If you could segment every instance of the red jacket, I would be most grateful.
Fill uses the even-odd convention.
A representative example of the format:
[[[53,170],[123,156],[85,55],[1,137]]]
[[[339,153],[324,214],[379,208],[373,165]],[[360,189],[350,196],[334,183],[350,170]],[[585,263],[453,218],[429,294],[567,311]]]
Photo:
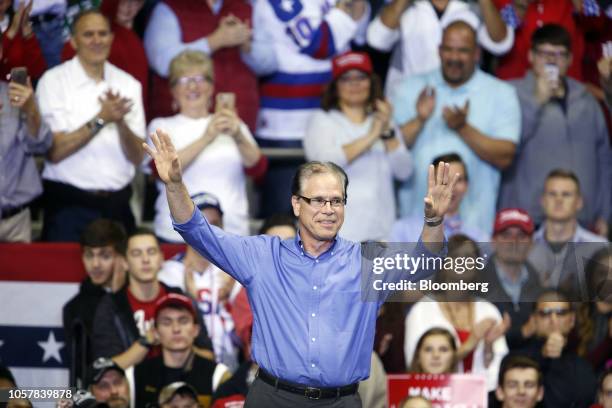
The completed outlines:
[[[10,40],[6,32],[2,36],[2,60],[0,64],[0,77],[4,80],[12,68],[22,66],[26,67],[29,75],[33,81],[37,80],[43,74],[47,67],[37,39],[33,34],[27,39],[22,37],[21,33],[17,33],[13,39]]]
[[[215,92],[232,92],[236,94],[236,105],[239,117],[254,131],[259,103],[257,89],[257,80],[255,75],[242,60],[238,47],[220,49],[213,53],[212,57],[215,81]],[[243,21],[251,21],[251,7],[245,0],[224,0],[221,10],[217,15],[213,14],[206,3],[192,0],[164,0],[165,4],[174,12],[180,24],[183,42],[191,42],[209,35],[216,29],[222,17],[232,14]],[[169,116],[173,114],[171,107],[172,99],[167,78],[163,78],[157,74],[153,74],[151,98],[149,104],[150,118]]]
[[[574,8],[571,0],[535,0],[529,4],[522,22],[515,30],[515,40],[513,49],[501,58],[496,74],[503,79],[510,79],[523,77],[529,68],[528,56],[533,32],[543,25],[553,23],[563,26],[569,32],[572,42],[573,61],[568,71],[568,75],[578,80],[582,80],[582,62],[584,51],[584,40],[582,31],[577,27],[574,18]],[[495,0],[496,5],[500,10],[507,6],[512,4],[512,0]]]

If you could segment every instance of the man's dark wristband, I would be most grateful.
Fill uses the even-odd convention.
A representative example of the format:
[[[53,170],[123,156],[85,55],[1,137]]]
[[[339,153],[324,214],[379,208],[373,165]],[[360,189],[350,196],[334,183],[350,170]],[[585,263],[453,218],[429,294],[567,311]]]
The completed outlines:
[[[137,341],[139,344],[148,349],[150,349],[153,345],[145,336],[141,336]]]
[[[380,138],[383,140],[390,140],[395,138],[395,131],[392,127],[381,134]]]
[[[436,227],[442,224],[443,220],[443,217],[431,218],[425,217],[425,224],[430,227]]]

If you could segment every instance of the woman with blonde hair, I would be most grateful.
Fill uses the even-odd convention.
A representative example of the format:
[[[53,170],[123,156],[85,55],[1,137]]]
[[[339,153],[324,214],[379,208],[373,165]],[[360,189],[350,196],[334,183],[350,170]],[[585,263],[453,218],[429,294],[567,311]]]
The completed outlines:
[[[183,171],[183,180],[189,190],[196,192],[210,192],[219,198],[224,217],[224,229],[232,233],[248,235],[248,207],[246,185],[246,175],[258,178],[265,173],[267,162],[253,138],[247,126],[237,115],[231,94],[224,94],[225,98],[218,97],[215,112],[211,114],[211,99],[214,88],[214,73],[211,59],[202,52],[187,50],[179,54],[171,61],[169,75],[173,105],[179,110],[175,116],[154,119],[149,126],[149,135],[159,128],[168,132],[177,150]],[[159,195],[155,204],[156,213],[154,223],[156,235],[166,242],[182,242],[181,238],[172,228],[170,213],[162,182],[157,182]]]

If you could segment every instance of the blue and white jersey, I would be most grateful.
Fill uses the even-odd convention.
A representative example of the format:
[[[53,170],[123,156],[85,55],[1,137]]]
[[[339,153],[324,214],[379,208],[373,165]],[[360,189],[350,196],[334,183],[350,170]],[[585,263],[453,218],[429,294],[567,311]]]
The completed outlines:
[[[300,146],[311,113],[320,106],[320,98],[324,87],[331,79],[331,59],[336,55],[347,50],[350,42],[356,35],[360,26],[365,34],[369,13],[368,11],[358,23],[343,11],[335,7],[336,0],[254,0],[254,26],[261,27],[267,31],[276,55],[278,69],[270,75],[263,78],[260,92],[261,102],[256,133],[263,145],[290,146]]]

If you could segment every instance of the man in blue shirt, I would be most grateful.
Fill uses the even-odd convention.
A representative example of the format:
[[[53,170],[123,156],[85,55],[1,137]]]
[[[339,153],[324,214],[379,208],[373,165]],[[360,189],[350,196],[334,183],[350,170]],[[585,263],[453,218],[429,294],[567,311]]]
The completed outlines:
[[[500,170],[509,166],[512,162],[520,134],[520,107],[516,93],[512,86],[477,69],[480,55],[475,33],[471,26],[461,20],[447,25],[439,49],[441,67],[429,72],[407,78],[398,86],[393,102],[395,122],[399,124],[407,147],[411,150],[414,160],[414,171],[410,179],[404,182],[399,192],[399,210],[402,217],[421,214],[422,198],[427,191],[424,170],[437,156],[454,152],[461,157],[472,180],[478,180],[478,184],[473,182],[464,197],[460,210],[461,218],[465,225],[476,227],[482,231],[492,231],[500,180]]]
[[[277,237],[267,236],[244,237],[229,234],[209,224],[195,207],[181,179],[181,163],[168,135],[159,130],[151,137],[155,148],[143,147],[154,159],[160,177],[164,183],[175,228],[191,246],[246,287],[254,318],[252,340],[252,356],[261,368],[247,398],[246,407],[297,407],[301,406],[362,407],[356,391],[358,382],[368,377],[377,313],[382,300],[362,301],[362,245],[339,238],[337,233],[343,223],[348,179],[342,169],[333,163],[310,162],[300,167],[293,180],[291,204],[298,221],[299,233],[295,238],[282,241]],[[441,164],[434,175],[434,166],[429,167],[428,193],[425,197],[425,221],[420,240],[414,252],[420,256],[435,256],[445,250],[442,220],[448,209],[458,174],[450,180],[448,164]],[[419,271],[417,276],[406,274],[407,279],[421,278],[423,274]]]

